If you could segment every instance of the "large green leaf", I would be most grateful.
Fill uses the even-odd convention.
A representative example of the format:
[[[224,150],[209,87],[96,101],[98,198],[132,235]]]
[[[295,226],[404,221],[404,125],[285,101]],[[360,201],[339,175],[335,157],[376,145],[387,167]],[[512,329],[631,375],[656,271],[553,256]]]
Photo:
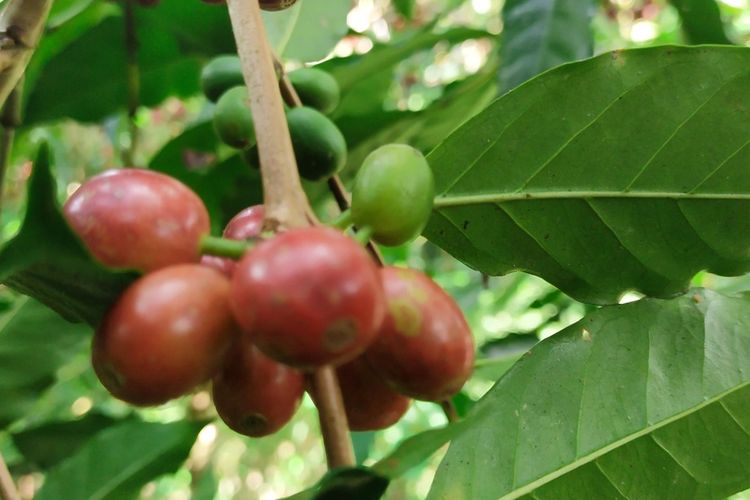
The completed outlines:
[[[48,148],[44,144],[41,149],[28,185],[28,204],[20,233],[0,250],[0,281],[18,291],[35,298],[56,311],[69,321],[84,321],[96,327],[105,312],[126,286],[135,280],[136,274],[128,272],[118,272],[106,269],[95,261],[70,229],[61,213],[57,202],[55,181],[51,174]]]
[[[346,17],[352,5],[351,0],[327,0],[323,2],[316,0],[300,0],[292,7],[279,12],[263,12],[264,23],[267,28],[269,38],[276,52],[284,58],[309,62],[323,59],[329,54],[348,31]]]
[[[463,499],[515,498],[528,494],[538,499],[595,498],[721,498],[750,486],[750,403],[750,297],[732,298],[705,290],[696,290],[689,295],[674,300],[646,299],[626,305],[606,307],[541,343],[513,367],[471,411],[462,433],[455,437],[435,478],[430,498]]]
[[[125,107],[127,103],[127,71],[123,17],[120,10],[113,12],[112,6],[96,4],[81,15],[92,16],[91,12],[106,10],[109,17],[82,33],[75,28],[76,18],[63,26],[63,31],[68,33],[61,44],[59,40],[42,43],[42,53],[35,62],[34,75],[41,73],[34,86],[30,90],[25,120],[26,124],[68,117],[82,121],[97,121]],[[148,107],[158,104],[171,95],[188,96],[199,92],[198,82],[201,63],[206,57],[234,51],[234,42],[226,9],[208,5],[200,1],[162,0],[157,7],[146,9],[135,9],[138,41],[139,45],[138,56],[141,78],[141,102]]]
[[[670,0],[671,3],[678,11],[682,20],[682,26],[686,36],[691,44],[732,44],[725,32],[720,12],[719,7],[715,0]]]
[[[198,433],[204,424],[184,421],[166,424],[136,421],[124,423],[101,432],[80,448],[78,452],[48,473],[43,486],[35,498],[42,500],[74,499],[137,498],[140,488],[146,483],[164,474],[174,471],[185,461]]]
[[[22,416],[39,397],[39,393],[53,384],[57,370],[82,349],[89,337],[88,327],[72,324],[38,302],[27,297],[20,297],[13,302],[11,308],[0,314],[0,402],[0,428]]]
[[[506,0],[503,9],[504,28],[501,51],[502,66],[500,72],[501,86],[503,91],[510,90],[546,70],[561,64],[591,56],[593,52],[593,36],[590,25],[596,9],[596,0]]]
[[[735,275],[750,270],[750,169],[750,49],[727,47],[665,47],[608,53],[588,61],[570,64],[542,75],[501,98],[456,131],[428,156],[436,176],[438,198],[425,236],[467,264],[489,274],[503,274],[519,268],[542,277],[575,298],[594,303],[614,303],[626,290],[637,290],[652,296],[669,297],[684,291],[695,272],[707,268],[719,274]]]

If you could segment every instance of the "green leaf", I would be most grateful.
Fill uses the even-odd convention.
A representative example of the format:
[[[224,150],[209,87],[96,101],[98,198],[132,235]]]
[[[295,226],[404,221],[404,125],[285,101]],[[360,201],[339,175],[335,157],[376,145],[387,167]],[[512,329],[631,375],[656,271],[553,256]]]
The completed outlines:
[[[270,41],[276,52],[286,59],[292,59],[308,62],[320,60],[326,57],[335,47],[348,30],[346,18],[351,6],[350,0],[328,0],[324,2],[313,0],[300,0],[291,8],[278,12],[264,12],[263,17]]]
[[[500,72],[501,85],[503,92],[512,89],[544,71],[564,63],[589,57],[593,54],[593,35],[590,25],[596,9],[596,2],[592,0],[506,0],[503,9],[503,20],[505,28],[502,37],[501,57],[502,65]]]
[[[95,327],[103,315],[122,290],[136,278],[136,273],[114,271],[106,269],[94,261],[77,237],[73,234],[62,215],[57,203],[55,181],[51,174],[48,146],[42,145],[28,187],[28,205],[20,232],[0,250],[0,282],[20,292],[35,298],[56,311],[69,321],[85,321]]]
[[[434,480],[430,498],[516,498],[530,493],[534,498],[721,498],[750,486],[750,466],[745,459],[750,453],[750,297],[733,298],[697,289],[687,296],[672,300],[646,299],[626,305],[603,308],[541,343],[513,367],[474,408],[464,422],[464,432],[454,438]]]
[[[637,290],[651,296],[666,297],[684,292],[694,274],[704,268],[723,275],[738,275],[750,269],[750,220],[745,215],[749,209],[750,115],[750,49],[729,47],[662,47],[609,53],[583,62],[570,64],[544,74],[499,99],[451,135],[428,156],[436,177],[436,207],[424,235],[470,266],[492,275],[520,269],[540,276],[578,300],[594,303],[615,303],[626,290]]]
[[[682,20],[682,27],[688,40],[692,44],[732,44],[732,41],[726,35],[720,12],[719,7],[715,0],[670,0],[670,2],[678,11]]]
[[[124,41],[124,21],[121,12],[110,13],[106,19],[65,45],[62,50],[48,45],[50,54],[42,60],[44,66],[36,83],[29,91],[25,125],[67,117],[82,121],[97,121],[125,108],[127,101],[127,59]],[[205,57],[235,51],[234,42],[226,9],[204,4],[200,1],[162,0],[157,7],[147,9],[135,8],[141,85],[140,102],[146,106],[155,106],[170,96],[186,97],[198,93],[201,64]]]
[[[79,449],[77,453],[48,473],[43,486],[35,498],[39,500],[69,498],[73,499],[135,498],[143,485],[159,476],[175,471],[186,459],[198,433],[204,424],[184,421],[166,424],[136,421],[121,424],[101,432]]]
[[[262,185],[259,171],[245,164],[237,153],[224,160],[220,160],[222,147],[213,129],[212,121],[208,120],[194,124],[177,137],[165,145],[150,161],[149,168],[165,173],[181,181],[200,196],[208,209],[215,232],[220,233],[226,223],[236,214],[245,207],[262,203]]]
[[[369,431],[365,432],[352,432],[351,437],[355,455],[355,460],[357,464],[362,464],[369,456],[376,434],[374,431]]]
[[[12,307],[0,315],[0,402],[0,428],[21,417],[37,400],[41,392],[53,384],[57,370],[84,347],[89,337],[88,327],[67,322],[57,314],[38,302],[27,297],[21,297],[14,301]]]
[[[117,423],[117,419],[98,413],[90,413],[79,420],[47,423],[12,434],[13,443],[23,455],[25,459],[30,461],[42,469],[47,469],[56,465],[73,454],[86,442],[101,431]]]

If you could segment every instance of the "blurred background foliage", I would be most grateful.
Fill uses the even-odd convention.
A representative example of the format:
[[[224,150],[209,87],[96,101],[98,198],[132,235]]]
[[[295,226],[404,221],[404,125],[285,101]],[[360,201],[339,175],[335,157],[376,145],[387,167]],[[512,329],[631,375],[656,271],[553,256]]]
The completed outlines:
[[[350,156],[343,178],[348,182],[366,154],[386,142],[408,142],[428,152],[453,130],[499,95],[540,71],[570,59],[621,48],[690,43],[733,43],[750,45],[750,3],[746,0],[717,1],[721,24],[694,10],[701,2],[654,0],[571,1],[572,9],[584,9],[584,28],[565,25],[548,29],[550,47],[528,68],[528,52],[540,51],[539,40],[519,40],[512,33],[524,27],[517,0],[302,0],[291,14],[266,14],[268,28],[276,49],[290,70],[308,63],[329,70],[341,84],[345,96],[333,116],[348,140]],[[150,463],[140,464],[149,483],[134,481],[102,496],[134,493],[144,498],[188,499],[276,498],[295,493],[315,482],[326,470],[313,404],[307,398],[294,420],[275,436],[252,440],[239,437],[216,421],[207,390],[155,409],[135,410],[110,398],[95,379],[89,363],[88,327],[67,324],[42,306],[2,288],[0,300],[0,449],[18,479],[23,498],[31,498],[46,482],[64,486],[66,471],[101,447],[118,449],[137,427],[147,434],[197,437],[186,461],[169,462],[184,440],[169,448],[169,440]],[[25,122],[19,131],[3,189],[2,236],[4,242],[18,231],[36,142],[45,136],[53,148],[60,201],[75,190],[85,178],[108,168],[123,166],[124,151],[131,147],[126,113],[127,93],[121,3],[98,0],[56,0],[45,39],[27,72]],[[142,88],[136,120],[139,135],[134,162],[171,173],[198,191],[210,208],[216,230],[243,206],[260,201],[258,178],[233,152],[219,145],[210,128],[211,104],[199,94],[198,77],[202,64],[215,55],[234,50],[224,8],[206,6],[195,0],[164,0],[157,8],[137,10]],[[471,324],[479,353],[476,373],[455,402],[463,413],[532,345],[580,319],[590,307],[572,300],[539,278],[519,273],[491,279],[461,265],[425,240],[384,252],[389,263],[424,269],[458,300]],[[403,437],[446,423],[439,406],[417,402],[399,424],[385,431],[353,435],[358,461],[367,465],[386,455]],[[386,497],[394,499],[424,498],[440,455],[391,484]],[[734,292],[750,289],[748,278],[727,279],[705,274],[695,277],[698,285]],[[331,199],[318,185],[305,186],[323,218],[336,213]],[[14,325],[25,318],[33,323],[36,335],[27,335]],[[49,484],[39,496],[57,498]],[[184,421],[196,423],[193,428],[175,427]]]

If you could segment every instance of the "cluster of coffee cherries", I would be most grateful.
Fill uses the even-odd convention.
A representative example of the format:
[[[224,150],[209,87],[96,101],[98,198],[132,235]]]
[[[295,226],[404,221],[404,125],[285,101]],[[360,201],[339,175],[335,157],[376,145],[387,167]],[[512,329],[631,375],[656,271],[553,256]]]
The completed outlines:
[[[422,154],[407,145],[390,144],[368,155],[355,179],[351,210],[338,220],[337,226],[290,229],[272,235],[263,231],[264,206],[249,207],[230,220],[221,239],[209,237],[209,216],[203,203],[190,189],[171,177],[153,171],[133,168],[107,171],[86,181],[67,201],[63,210],[69,224],[95,258],[109,267],[140,270],[144,274],[126,289],[108,312],[93,337],[92,363],[100,381],[115,397],[136,405],[157,405],[181,396],[211,379],[215,408],[227,425],[241,434],[255,437],[273,433],[292,418],[306,389],[304,374],[329,364],[337,368],[349,425],[354,430],[376,430],[392,425],[406,412],[411,399],[442,401],[458,392],[473,368],[474,348],[469,328],[457,303],[426,275],[411,269],[378,266],[359,240],[345,233],[352,223],[375,241],[391,246],[408,242],[424,229],[434,194],[432,174]],[[209,254],[220,242],[240,246],[235,259]]]
[[[259,0],[259,2],[261,9],[269,11],[277,11],[285,9],[295,4],[298,0]],[[140,6],[147,7],[155,6],[159,4],[160,0],[136,0]],[[204,3],[209,4],[225,4],[227,0],[200,0]]]
[[[323,181],[339,172],[347,161],[347,147],[344,135],[332,120],[326,116],[336,108],[340,99],[340,89],[336,80],[328,73],[318,68],[306,67],[290,72],[288,78],[301,102],[301,106],[286,109],[286,118],[294,152],[298,162],[300,176],[309,181]],[[249,101],[249,93],[244,81],[240,60],[236,55],[223,55],[213,59],[204,66],[201,73],[201,87],[208,100],[216,103],[213,116],[214,128],[218,137],[228,146],[242,151],[242,156],[248,164],[255,167],[259,166],[254,123]]]

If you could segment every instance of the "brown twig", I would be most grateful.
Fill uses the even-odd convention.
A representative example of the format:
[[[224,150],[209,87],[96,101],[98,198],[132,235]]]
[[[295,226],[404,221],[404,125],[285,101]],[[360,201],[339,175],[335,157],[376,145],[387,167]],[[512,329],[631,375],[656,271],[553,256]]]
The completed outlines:
[[[284,111],[273,59],[261,18],[258,0],[228,0],[229,12],[243,70],[244,79],[249,91],[251,109],[254,117],[261,167],[266,215],[266,229],[273,230],[313,225],[317,223],[301,185]],[[328,463],[330,468],[354,465],[355,461],[342,399],[335,372],[332,367],[323,367],[310,376],[311,392],[318,407],[321,429],[326,449]]]
[[[23,76],[18,82],[16,87],[7,99],[0,115],[0,124],[2,128],[0,135],[0,206],[2,208],[4,179],[11,160],[11,156],[16,128],[20,125],[21,119],[21,103],[23,91]]]
[[[135,152],[138,144],[139,134],[136,118],[137,111],[140,106],[140,93],[141,89],[140,70],[138,59],[139,44],[134,13],[134,0],[124,0],[124,20],[127,78],[127,109],[130,143],[122,152],[122,159],[125,166],[135,166]]]
[[[52,4],[52,0],[8,0],[0,12],[0,105],[4,104],[6,100],[17,84],[23,74],[40,39]]]
[[[248,87],[252,113],[256,123],[256,132],[261,166],[267,229],[274,230],[284,227],[303,227],[315,222],[307,199],[301,185],[283,108],[272,56],[260,14],[258,0],[230,0],[228,4],[230,16],[246,83]]]
[[[0,455],[0,500],[20,500],[20,496],[13,481],[13,479],[1,454]]]
[[[354,454],[343,404],[342,397],[335,370],[331,367],[324,367],[307,376],[311,396],[318,410],[320,417],[320,424],[329,468],[354,465],[356,460]]]

